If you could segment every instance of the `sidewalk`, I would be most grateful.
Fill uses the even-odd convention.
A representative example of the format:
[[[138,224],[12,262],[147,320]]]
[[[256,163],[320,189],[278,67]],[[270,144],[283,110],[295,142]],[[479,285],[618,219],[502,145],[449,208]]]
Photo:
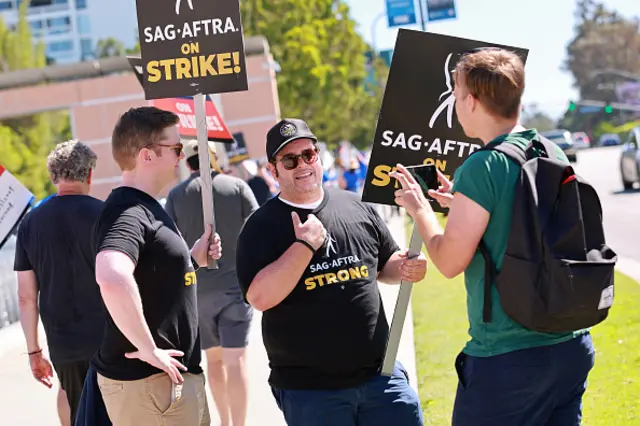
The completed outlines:
[[[53,389],[48,389],[34,380],[30,373],[22,331],[18,323],[0,330],[0,426],[59,426],[56,408],[57,383]],[[266,380],[269,374],[268,361],[262,341],[261,330],[261,313],[256,311],[250,334],[250,342],[248,350],[248,374],[250,381],[249,409],[247,421],[247,426],[285,426],[284,420],[274,400]],[[397,359],[402,362],[409,374],[411,385],[417,390],[412,313],[409,309],[405,323]],[[389,324],[392,319],[399,287],[382,284],[380,288]],[[390,230],[402,248],[406,247],[405,238],[404,216],[399,217],[395,216],[389,222]],[[212,426],[219,424],[213,400],[209,394],[209,402],[212,415]],[[206,361],[203,361],[203,368],[206,368]],[[45,334],[41,330],[41,338]]]

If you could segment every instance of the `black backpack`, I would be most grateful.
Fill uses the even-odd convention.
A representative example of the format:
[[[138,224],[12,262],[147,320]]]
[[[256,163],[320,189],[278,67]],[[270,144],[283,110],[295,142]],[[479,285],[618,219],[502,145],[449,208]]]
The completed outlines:
[[[485,147],[478,151],[487,150],[499,151],[521,167],[516,185],[510,234],[501,270],[498,274],[484,242],[480,242],[479,249],[485,260],[485,279],[483,319],[485,323],[491,322],[491,283],[495,283],[503,309],[508,316],[525,327],[538,332],[553,333],[569,332],[591,327],[605,320],[613,303],[614,271],[617,255],[606,245],[602,221],[602,209],[598,195],[592,186],[575,174],[571,166],[557,160],[554,142],[542,138],[533,140],[525,150],[509,142]]]

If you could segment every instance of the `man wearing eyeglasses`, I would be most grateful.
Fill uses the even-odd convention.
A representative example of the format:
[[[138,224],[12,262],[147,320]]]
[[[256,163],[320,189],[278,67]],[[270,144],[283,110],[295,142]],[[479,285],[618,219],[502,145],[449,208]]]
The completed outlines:
[[[168,425],[209,425],[210,421],[202,372],[200,339],[198,321],[195,268],[207,264],[207,252],[217,260],[222,255],[218,235],[209,245],[210,229],[189,249],[173,221],[156,198],[162,189],[174,180],[179,161],[183,154],[177,127],[178,118],[175,114],[152,107],[140,107],[125,112],[117,122],[112,135],[112,151],[114,159],[122,170],[122,185],[111,192],[94,229],[94,241],[97,254],[95,274],[108,315],[103,342],[91,365],[97,372],[97,382],[109,417],[114,426],[159,424]]]
[[[361,202],[357,194],[339,189],[325,189],[322,185],[323,170],[318,154],[317,139],[303,120],[285,119],[276,124],[267,134],[266,150],[270,171],[278,182],[281,192],[258,209],[247,221],[238,239],[236,258],[239,284],[248,302],[263,313],[263,337],[271,368],[269,380],[275,399],[288,424],[294,426],[336,425],[341,426],[398,424],[411,426],[424,424],[417,394],[409,385],[406,370],[397,362],[391,377],[382,376],[380,372],[389,330],[377,282],[396,284],[404,278],[414,283],[422,280],[427,272],[425,257],[408,260],[373,207]]]

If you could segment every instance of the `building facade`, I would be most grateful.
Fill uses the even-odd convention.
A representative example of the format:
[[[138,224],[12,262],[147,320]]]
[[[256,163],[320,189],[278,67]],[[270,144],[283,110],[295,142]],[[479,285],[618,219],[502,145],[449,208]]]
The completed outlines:
[[[46,47],[46,56],[55,63],[64,64],[77,62],[93,58],[98,40],[112,37],[120,41],[128,48],[134,46],[137,41],[137,20],[135,0],[31,0],[27,16],[34,39],[38,41],[43,41]],[[0,13],[6,25],[11,29],[15,28],[18,20],[18,10],[23,0],[0,0]]]

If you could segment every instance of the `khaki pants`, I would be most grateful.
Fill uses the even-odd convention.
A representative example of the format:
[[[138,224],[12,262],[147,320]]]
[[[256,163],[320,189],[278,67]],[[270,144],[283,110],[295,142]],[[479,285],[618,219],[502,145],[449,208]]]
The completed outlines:
[[[99,386],[107,411],[113,426],[144,426],[148,425],[175,426],[209,426],[211,421],[207,403],[205,388],[205,379],[203,374],[195,375],[187,373],[183,373],[184,382],[180,385],[173,385],[168,375],[164,373],[153,375],[144,379],[131,381],[119,381],[106,378],[98,373],[97,377]]]

